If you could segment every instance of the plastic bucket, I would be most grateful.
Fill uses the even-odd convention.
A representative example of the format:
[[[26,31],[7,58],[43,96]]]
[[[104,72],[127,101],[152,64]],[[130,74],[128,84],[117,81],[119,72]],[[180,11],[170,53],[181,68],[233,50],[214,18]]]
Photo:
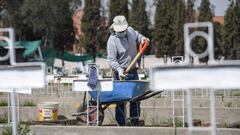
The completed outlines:
[[[43,102],[41,103],[40,103],[37,105],[38,109],[38,120],[41,121],[53,121],[58,120],[58,112],[59,104],[56,102]]]

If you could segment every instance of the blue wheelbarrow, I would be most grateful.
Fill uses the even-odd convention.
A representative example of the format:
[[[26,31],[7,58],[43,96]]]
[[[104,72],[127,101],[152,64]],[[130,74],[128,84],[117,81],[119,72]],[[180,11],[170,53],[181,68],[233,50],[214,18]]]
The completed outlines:
[[[121,102],[128,102],[132,101],[135,102],[147,99],[160,93],[162,92],[160,91],[154,92],[149,90],[148,87],[149,84],[148,81],[134,80],[123,81],[119,81],[115,80],[114,82],[113,80],[113,90],[111,91],[89,91],[90,97],[91,95],[91,100],[89,101],[89,105],[87,108],[86,98],[86,94],[84,94],[84,100],[77,110],[77,113],[72,116],[76,116],[77,120],[82,123],[87,123],[87,111],[88,113],[88,119],[94,123],[98,120],[98,125],[102,125],[104,118],[104,110],[111,104]],[[97,107],[97,98],[99,102],[98,109]]]

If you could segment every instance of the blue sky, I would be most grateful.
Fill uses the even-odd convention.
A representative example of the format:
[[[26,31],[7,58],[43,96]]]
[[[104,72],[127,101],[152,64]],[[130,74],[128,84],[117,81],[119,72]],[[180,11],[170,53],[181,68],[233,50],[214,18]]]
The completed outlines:
[[[211,4],[215,7],[215,16],[224,16],[225,12],[227,9],[230,2],[228,1],[230,0],[210,0]],[[145,0],[147,4],[146,10],[147,10],[149,17],[150,15],[150,20],[152,24],[154,23],[154,19],[156,7],[154,6],[152,6],[152,4],[154,0]],[[201,0],[196,0],[195,7],[196,10],[200,5],[201,4]]]
[[[216,6],[215,7],[215,15],[218,16],[223,16],[225,13],[226,9],[227,9],[230,2],[228,1],[230,0],[210,0],[212,5]],[[154,0],[145,0],[147,4],[147,6],[149,6],[152,5]],[[201,0],[196,0],[196,3],[195,8],[199,7],[200,6]],[[100,1],[105,4],[102,5],[107,6],[107,2],[110,0],[102,0]],[[153,10],[154,7],[152,7],[149,9]],[[150,7],[146,7],[148,8]]]
[[[211,4],[215,7],[215,16],[224,16],[225,12],[227,9],[230,2],[228,1],[230,0],[210,0]],[[145,0],[147,5],[146,8],[147,13],[148,11],[148,15],[152,24],[153,24],[154,20],[155,13],[156,7],[153,5],[154,1],[155,0]],[[108,6],[106,5],[110,4],[107,2],[110,0],[101,0],[102,5],[107,9],[105,10],[108,10]],[[200,6],[201,0],[196,0],[195,7],[195,9]]]
[[[230,0],[210,0],[212,5],[216,6],[215,7],[215,16],[224,16],[225,12],[227,9],[230,2],[228,1]],[[201,0],[196,0],[196,5],[194,6],[199,7],[200,6]]]

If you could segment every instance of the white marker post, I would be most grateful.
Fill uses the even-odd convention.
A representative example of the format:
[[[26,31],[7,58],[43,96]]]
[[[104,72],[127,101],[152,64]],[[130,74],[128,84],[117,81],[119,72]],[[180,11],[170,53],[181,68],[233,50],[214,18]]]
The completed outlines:
[[[18,135],[17,129],[16,108],[15,94],[18,88],[19,89],[25,89],[29,90],[31,88],[42,88],[44,87],[46,83],[45,70],[45,64],[40,62],[17,63],[16,61],[16,57],[14,45],[14,30],[11,28],[4,28],[0,30],[1,33],[5,33],[9,35],[8,37],[4,36],[0,36],[0,40],[6,42],[8,45],[8,53],[4,56],[0,56],[0,61],[5,61],[9,59],[10,61],[10,65],[0,65],[0,89],[7,90],[4,92],[9,92],[9,89],[11,92],[11,99],[12,127],[12,131],[13,135]]]
[[[201,23],[189,23],[185,24],[184,29],[184,50],[185,56],[183,64],[174,65],[162,65],[150,68],[150,89],[157,91],[168,90],[173,91],[181,89],[185,89],[187,94],[187,111],[189,132],[202,130],[207,131],[205,130],[211,131],[211,135],[216,135],[216,126],[215,103],[215,91],[219,89],[240,89],[240,61],[215,61],[214,56],[213,28],[213,24],[209,22],[205,22]],[[201,88],[210,89],[210,105],[211,127],[208,128],[204,127],[197,127],[193,126],[192,119],[191,93],[190,89],[203,89]],[[207,43],[207,49],[202,53],[197,53],[193,51],[190,45],[192,39],[197,36],[201,36],[206,39]],[[209,57],[208,65],[192,65],[190,62],[191,57],[203,58],[207,56]],[[190,34],[190,29],[195,29],[197,28],[207,28],[209,32],[200,31],[196,31]]]
[[[73,83],[72,87],[73,91],[85,92],[92,91],[96,91],[97,93],[96,99],[97,105],[96,104],[97,110],[97,121],[95,122],[90,122],[89,117],[89,110],[88,108],[93,106],[89,106],[89,98],[87,95],[87,125],[94,124],[96,124],[97,127],[99,124],[99,110],[100,100],[99,102],[100,98],[100,92],[103,91],[112,91],[113,89],[113,80],[111,79],[98,79],[98,81],[95,89],[91,89],[87,84],[88,84],[88,80],[86,79],[82,79],[80,80],[73,80]],[[88,71],[90,70],[91,66],[95,67],[97,70],[97,74],[99,74],[99,70],[95,64],[91,64],[93,65],[88,65],[89,67]]]

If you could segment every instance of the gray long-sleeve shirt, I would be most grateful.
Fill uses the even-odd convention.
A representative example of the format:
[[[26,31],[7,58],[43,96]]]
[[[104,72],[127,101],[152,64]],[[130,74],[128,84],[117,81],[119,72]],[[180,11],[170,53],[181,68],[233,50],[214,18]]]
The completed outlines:
[[[107,56],[109,63],[110,66],[115,70],[116,70],[119,68],[127,68],[136,55],[137,53],[137,44],[141,42],[141,37],[142,39],[143,35],[133,29],[132,27],[128,27],[127,30],[127,36],[122,38],[120,38],[114,33],[111,34],[108,40],[107,45],[107,50],[108,56]]]

